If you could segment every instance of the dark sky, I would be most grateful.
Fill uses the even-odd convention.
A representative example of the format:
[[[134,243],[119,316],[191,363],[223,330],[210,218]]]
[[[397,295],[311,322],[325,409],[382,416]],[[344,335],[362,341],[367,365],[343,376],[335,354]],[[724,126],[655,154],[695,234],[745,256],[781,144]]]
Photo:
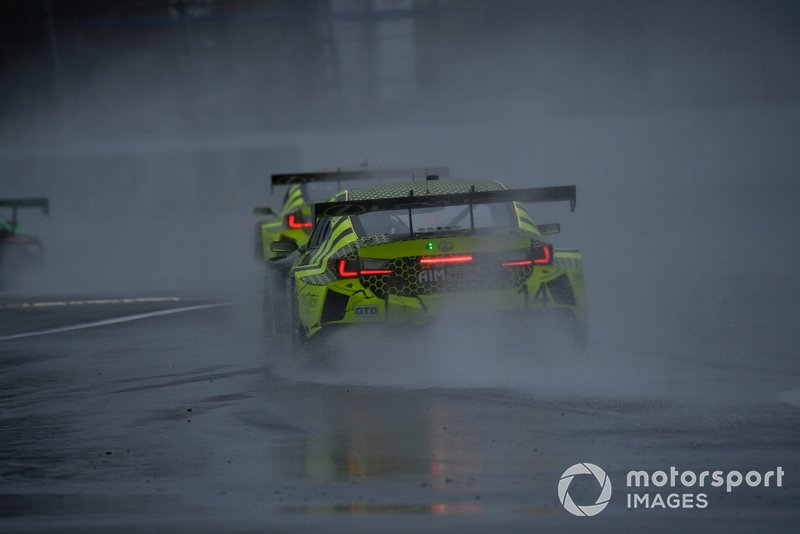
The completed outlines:
[[[800,8],[796,2],[706,1],[639,2],[635,1],[416,1],[398,9],[378,9],[380,2],[350,1],[118,1],[50,1],[3,2],[0,41],[0,94],[7,128],[1,134],[9,140],[43,135],[18,126],[54,117],[74,136],[76,123],[86,138],[147,135],[156,132],[220,134],[401,120],[453,120],[484,111],[492,115],[523,103],[549,114],[595,113],[793,103],[800,99]]]

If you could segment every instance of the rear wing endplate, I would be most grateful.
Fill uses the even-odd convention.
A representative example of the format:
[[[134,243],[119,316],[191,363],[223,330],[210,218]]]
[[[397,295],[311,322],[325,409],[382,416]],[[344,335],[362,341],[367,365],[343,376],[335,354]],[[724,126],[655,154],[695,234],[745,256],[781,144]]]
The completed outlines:
[[[406,197],[378,199],[358,200],[318,203],[314,204],[314,213],[315,219],[322,217],[351,216],[369,212],[406,209],[417,209],[444,206],[512,202],[532,203],[566,201],[570,202],[570,210],[574,211],[576,203],[576,185],[490,191],[434,195],[415,196],[413,193]]]
[[[13,232],[17,226],[17,212],[18,208],[40,208],[45,215],[49,215],[49,202],[47,198],[19,198],[15,199],[0,199],[0,208],[12,208],[12,215],[10,223]]]
[[[302,184],[323,181],[342,181],[383,178],[416,178],[424,181],[428,175],[435,175],[443,177],[449,177],[449,167],[415,167],[413,168],[393,168],[385,169],[381,168],[371,169],[339,169],[332,171],[326,171],[297,173],[271,174],[271,193],[275,186]]]
[[[40,208],[44,214],[49,214],[49,202],[47,198],[20,198],[18,199],[0,199],[0,208],[10,208],[14,209],[19,208]]]

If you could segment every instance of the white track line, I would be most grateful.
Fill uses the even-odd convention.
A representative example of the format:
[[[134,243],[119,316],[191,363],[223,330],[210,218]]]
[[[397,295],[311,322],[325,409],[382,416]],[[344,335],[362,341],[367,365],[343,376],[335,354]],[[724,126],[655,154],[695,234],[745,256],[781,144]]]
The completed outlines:
[[[149,303],[170,302],[177,302],[181,299],[177,297],[148,297],[144,298],[99,299],[83,300],[54,301],[36,302],[28,302],[4,304],[0,304],[0,310],[9,309],[16,309],[39,308],[67,306],[94,305],[123,304]]]
[[[48,329],[33,332],[29,332],[0,337],[0,341],[5,341],[25,338],[66,332],[117,324],[149,318],[203,309],[232,305],[232,302],[218,303],[183,307],[118,317],[114,318]]]

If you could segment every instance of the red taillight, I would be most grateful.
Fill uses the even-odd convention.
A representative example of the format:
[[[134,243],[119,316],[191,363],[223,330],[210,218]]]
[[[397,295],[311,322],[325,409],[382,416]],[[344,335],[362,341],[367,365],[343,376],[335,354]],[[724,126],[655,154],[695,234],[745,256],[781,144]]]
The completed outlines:
[[[360,274],[357,269],[353,270],[353,267],[348,265],[348,259],[339,259],[337,262],[337,273],[340,278],[352,278],[356,277]]]
[[[313,226],[312,222],[306,222],[300,217],[295,214],[289,214],[287,217],[287,224],[290,229],[303,229],[310,228]]]
[[[451,264],[468,263],[472,261],[473,259],[472,255],[465,254],[463,255],[435,256],[424,257],[419,260],[421,265],[432,265]]]
[[[533,264],[533,260],[528,259],[526,260],[512,261],[508,262],[504,262],[502,265],[506,267],[529,266]]]
[[[548,244],[543,244],[539,246],[534,246],[531,250],[531,255],[532,259],[513,260],[501,263],[503,267],[523,267],[535,265],[549,265],[552,261],[552,245]]]
[[[389,269],[363,269],[359,271],[360,275],[364,276],[381,275],[386,275],[391,274],[394,272]]]
[[[545,244],[540,248],[534,248],[533,250],[534,258],[533,263],[537,265],[546,265],[551,263],[552,257],[552,245]]]
[[[13,243],[26,244],[35,242],[35,238],[25,235],[11,234],[4,237],[3,240],[8,243]]]
[[[360,276],[388,275],[393,273],[393,270],[389,269],[360,269],[359,260],[342,258],[337,260],[336,261],[336,269],[337,273],[340,278],[354,278]]]

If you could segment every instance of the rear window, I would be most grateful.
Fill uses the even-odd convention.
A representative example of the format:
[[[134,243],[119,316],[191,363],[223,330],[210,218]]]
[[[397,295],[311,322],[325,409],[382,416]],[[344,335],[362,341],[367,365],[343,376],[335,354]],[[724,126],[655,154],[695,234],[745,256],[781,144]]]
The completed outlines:
[[[359,235],[410,235],[412,231],[414,235],[421,235],[445,232],[471,232],[470,207],[463,205],[412,209],[410,218],[413,229],[409,227],[409,213],[408,209],[369,212],[353,217]],[[477,204],[472,207],[472,214],[475,229],[507,228],[516,226],[511,204]]]

